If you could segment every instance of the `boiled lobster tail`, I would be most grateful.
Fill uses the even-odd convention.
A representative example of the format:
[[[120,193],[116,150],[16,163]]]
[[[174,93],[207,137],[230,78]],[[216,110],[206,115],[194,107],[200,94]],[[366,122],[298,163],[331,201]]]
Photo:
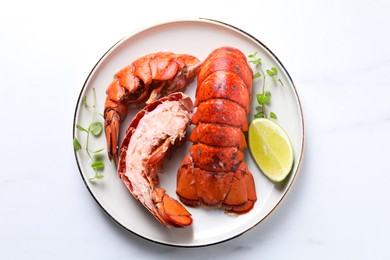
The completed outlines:
[[[159,181],[157,173],[161,167],[164,158],[185,141],[186,130],[190,123],[193,109],[193,104],[189,96],[181,93],[173,93],[152,103],[147,106],[136,115],[128,127],[125,137],[121,145],[120,154],[118,165],[118,174],[133,196],[143,205],[163,224],[167,226],[185,227],[192,223],[191,214],[186,210],[182,204],[167,194],[165,189],[159,187]]]
[[[254,180],[245,162],[243,151],[247,146],[243,131],[248,131],[248,123],[246,115],[250,113],[250,102],[253,74],[244,54],[238,49],[231,47],[221,47],[212,52],[201,65],[198,74],[198,81],[195,104],[197,109],[192,119],[192,124],[196,125],[189,139],[193,144],[190,149],[188,155],[184,158],[178,171],[176,192],[183,203],[193,206],[202,205],[222,208],[229,212],[240,213],[246,213],[252,209],[257,198]]]
[[[193,80],[196,75],[197,70],[201,62],[196,57],[185,54],[177,54],[170,52],[158,52],[143,56],[135,60],[129,65],[119,70],[114,76],[106,91],[107,95],[104,109],[105,127],[108,155],[111,160],[117,163],[119,142],[118,143],[120,124],[127,115],[128,111],[128,104],[145,102],[147,104],[154,102],[158,97],[167,95],[176,92],[184,91],[185,87]]]

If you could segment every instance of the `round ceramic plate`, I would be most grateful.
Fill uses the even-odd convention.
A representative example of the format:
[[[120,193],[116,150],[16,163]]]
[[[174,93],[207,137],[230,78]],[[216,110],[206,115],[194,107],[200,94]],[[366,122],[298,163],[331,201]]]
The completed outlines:
[[[272,86],[272,104],[270,108],[278,117],[277,122],[287,131],[293,144],[295,155],[295,161],[291,174],[283,183],[275,184],[268,180],[260,171],[247,149],[245,153],[245,160],[255,179],[258,200],[253,209],[248,213],[240,216],[227,214],[223,210],[199,208],[188,208],[193,218],[193,224],[186,228],[168,228],[163,226],[138,202],[134,199],[117,175],[115,165],[108,160],[106,152],[105,133],[98,137],[90,136],[89,141],[89,150],[105,149],[100,155],[105,164],[102,174],[105,178],[92,182],[88,180],[96,174],[91,167],[91,161],[84,149],[74,153],[82,177],[88,190],[103,210],[116,222],[129,231],[141,237],[151,241],[167,245],[187,247],[205,246],[222,242],[239,236],[263,221],[266,217],[270,215],[283,199],[291,187],[297,175],[302,160],[304,144],[304,129],[302,111],[296,89],[287,71],[273,53],[262,43],[247,33],[235,27],[221,22],[205,19],[188,19],[190,20],[171,21],[153,26],[135,33],[121,40],[105,53],[90,73],[81,91],[76,107],[74,121],[73,134],[84,147],[88,135],[75,126],[79,125],[87,129],[92,121],[104,122],[100,114],[93,115],[90,109],[85,108],[83,100],[85,96],[88,105],[96,104],[96,111],[103,113],[107,87],[112,80],[115,72],[127,65],[140,56],[163,50],[194,55],[202,60],[214,49],[221,46],[232,46],[237,48],[247,55],[257,52],[257,56],[262,58],[262,64],[265,69],[276,67],[278,71],[278,76],[285,86]],[[163,172],[160,176],[160,186],[165,188],[170,195],[177,199],[175,191],[177,170],[183,158],[188,152],[190,141],[175,151],[171,159],[164,162]],[[127,119],[121,125],[121,139],[131,119],[141,107],[132,107]],[[260,92],[261,81],[256,79],[253,86],[252,105],[252,112],[256,112],[256,101],[255,94]],[[185,92],[194,99],[196,84],[195,82],[188,86]]]

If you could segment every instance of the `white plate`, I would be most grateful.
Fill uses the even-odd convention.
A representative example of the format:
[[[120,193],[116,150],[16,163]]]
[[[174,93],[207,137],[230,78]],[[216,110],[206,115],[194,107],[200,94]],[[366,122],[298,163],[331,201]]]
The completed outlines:
[[[80,140],[81,144],[85,144],[86,135],[75,128],[76,124],[87,127],[90,121],[91,113],[82,106],[82,98],[87,95],[89,104],[93,97],[93,89],[96,90],[98,112],[103,113],[104,103],[106,95],[105,91],[117,70],[127,65],[140,56],[162,50],[168,50],[178,53],[185,53],[193,55],[202,60],[215,48],[228,45],[239,48],[247,55],[257,51],[262,59],[264,68],[277,67],[279,76],[284,83],[284,87],[278,87],[272,88],[272,109],[278,116],[278,123],[282,125],[289,135],[293,144],[295,155],[295,162],[291,175],[281,184],[274,184],[264,177],[252,159],[247,149],[245,153],[246,162],[255,179],[258,199],[254,207],[249,213],[238,216],[229,215],[220,210],[214,210],[202,208],[188,208],[193,217],[193,223],[191,227],[185,228],[167,228],[158,223],[150,213],[134,199],[117,175],[115,166],[109,162],[104,152],[105,167],[103,172],[105,176],[103,180],[92,183],[87,180],[95,174],[90,165],[90,161],[84,151],[75,152],[76,160],[82,177],[89,191],[99,205],[113,220],[132,233],[151,241],[168,245],[188,247],[204,246],[222,242],[241,235],[261,222],[270,215],[283,199],[292,185],[297,174],[302,160],[304,144],[304,127],[301,107],[295,87],[288,73],[281,63],[269,49],[258,40],[245,32],[230,25],[221,22],[205,19],[189,19],[187,20],[171,21],[153,26],[135,33],[123,39],[114,45],[98,62],[89,75],[80,93],[75,113],[73,135]],[[172,160],[166,160],[164,166],[164,173],[160,175],[160,185],[166,189],[171,196],[176,197],[175,190],[177,170],[184,155],[188,153],[190,142],[174,152]],[[106,146],[104,133],[98,138],[92,137],[90,141],[91,149],[98,149]],[[129,122],[137,111],[133,110],[121,126],[122,137]],[[193,97],[197,85],[194,83],[187,88],[186,93]],[[253,94],[252,103],[252,111],[255,111],[256,101]],[[258,93],[260,86],[255,84],[253,88],[253,93]],[[96,120],[103,122],[102,118],[97,115]]]

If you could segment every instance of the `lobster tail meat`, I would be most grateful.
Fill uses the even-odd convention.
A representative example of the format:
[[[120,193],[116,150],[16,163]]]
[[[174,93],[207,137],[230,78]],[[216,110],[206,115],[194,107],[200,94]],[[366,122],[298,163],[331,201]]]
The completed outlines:
[[[243,151],[247,146],[243,131],[248,131],[248,123],[246,115],[250,113],[250,102],[253,74],[244,54],[238,49],[226,46],[217,49],[210,53],[199,69],[195,105],[197,109],[191,121],[196,126],[190,136],[190,141],[193,143],[189,150],[189,154],[184,158],[178,171],[176,192],[183,203],[193,206],[204,205],[210,207],[217,207],[222,208],[229,212],[240,214],[246,213],[252,209],[257,199],[255,184],[253,177],[244,161]]]
[[[182,227],[190,225],[192,222],[191,214],[186,210],[182,204],[167,194],[163,188],[158,187],[159,183],[157,172],[161,168],[164,158],[173,151],[173,149],[184,142],[187,128],[190,123],[193,107],[193,103],[189,97],[181,93],[173,93],[152,103],[139,112],[132,121],[129,126],[121,146],[118,167],[118,174],[134,197],[142,204],[164,225]]]
[[[111,160],[117,163],[119,142],[118,141],[120,124],[128,114],[127,108],[128,104],[144,102],[149,105],[160,97],[171,93],[184,91],[187,85],[193,81],[201,62],[196,57],[185,54],[177,54],[170,52],[157,52],[138,58],[129,65],[121,69],[114,75],[114,79],[109,85],[106,91],[107,95],[104,109],[105,127],[108,155]]]

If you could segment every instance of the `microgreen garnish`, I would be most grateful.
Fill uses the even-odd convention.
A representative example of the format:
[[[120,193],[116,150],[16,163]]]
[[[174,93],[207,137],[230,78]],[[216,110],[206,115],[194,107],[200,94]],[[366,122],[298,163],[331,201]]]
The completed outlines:
[[[85,96],[83,96],[82,103],[85,108],[88,108],[87,101],[87,97]]]
[[[89,127],[89,131],[95,136],[99,136],[101,134],[103,127],[102,123],[100,122],[93,122],[95,123],[91,123]]]
[[[74,150],[77,151],[82,149],[82,147],[80,143],[77,138],[74,138],[73,143]]]
[[[265,105],[269,104],[271,99],[271,95],[270,91],[266,91],[263,95],[262,93],[256,95],[257,101],[260,105]]]
[[[77,124],[76,127],[78,130],[83,131],[88,133],[88,130]]]
[[[254,79],[261,77],[261,73],[260,72],[256,72],[253,76]]]
[[[273,66],[270,70],[266,70],[267,74],[272,77],[276,75],[277,73],[277,69],[274,67]]]
[[[104,167],[104,162],[99,158],[97,159],[96,160],[92,162],[91,167],[96,170],[103,169]]]
[[[98,154],[104,150],[104,148],[93,150],[90,149],[90,135],[98,138],[101,134],[103,129],[103,125],[100,121],[95,121],[95,116],[98,115],[103,116],[96,110],[96,93],[94,88],[93,91],[93,102],[91,106],[87,102],[87,96],[83,96],[82,103],[83,107],[91,111],[91,117],[90,122],[88,127],[84,127],[76,123],[76,127],[80,132],[84,132],[87,134],[85,146],[85,150],[88,156],[91,161],[91,168],[94,170],[95,174],[93,177],[89,178],[89,181],[100,180],[105,177],[99,172],[104,169],[104,162],[102,157]],[[74,137],[73,142],[74,151],[78,151],[83,149],[78,139]]]
[[[247,55],[249,59],[248,61],[255,66],[256,71],[253,75],[253,79],[261,78],[262,84],[260,93],[256,94],[256,97],[258,104],[256,108],[258,112],[254,116],[254,118],[268,118],[266,110],[266,106],[271,104],[271,92],[268,90],[266,90],[266,78],[269,77],[272,79],[272,82],[279,82],[284,87],[283,83],[280,78],[276,77],[278,72],[276,67],[273,67],[264,71],[262,67],[262,59],[257,56],[257,51],[252,54]],[[277,119],[277,115],[273,112],[269,112],[269,117],[273,119]]]
[[[270,117],[274,119],[277,119],[277,117],[275,113],[274,112],[270,112]]]

